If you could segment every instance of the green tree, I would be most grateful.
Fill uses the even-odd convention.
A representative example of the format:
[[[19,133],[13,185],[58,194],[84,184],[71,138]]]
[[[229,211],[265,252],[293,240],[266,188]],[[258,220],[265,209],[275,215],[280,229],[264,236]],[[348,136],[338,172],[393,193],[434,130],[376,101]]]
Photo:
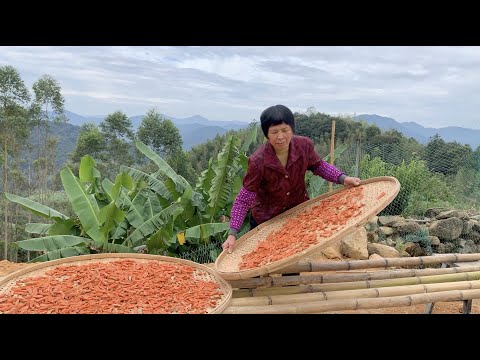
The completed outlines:
[[[142,120],[137,132],[138,139],[155,150],[156,153],[163,157],[168,157],[182,149],[183,141],[179,131],[171,120],[165,119],[154,109],[150,109]]]
[[[472,151],[469,145],[462,145],[457,142],[451,142],[447,143],[437,134],[431,138],[425,149],[425,159],[428,165],[428,168],[433,172],[439,172],[445,175],[455,175],[468,158],[472,152]]]
[[[54,172],[55,163],[56,141],[50,141],[49,134],[50,113],[53,112],[53,122],[58,123],[67,121],[64,112],[64,98],[61,93],[61,88],[59,84],[54,78],[49,75],[43,75],[40,79],[35,82],[32,87],[34,94],[34,102],[33,107],[34,111],[37,116],[39,143],[39,150],[40,152],[40,129],[43,128],[44,132],[44,139],[43,156],[38,153],[37,159],[40,165],[43,164],[43,169],[39,171],[39,179],[42,184],[41,189],[46,192],[48,188],[48,180],[49,174]]]
[[[106,155],[103,153],[106,147],[106,140],[104,135],[99,129],[97,125],[93,123],[86,123],[81,126],[81,129],[77,141],[76,146],[74,150],[70,156],[72,162],[79,163],[82,157],[87,154],[95,158],[104,160],[102,158]]]
[[[118,173],[121,165],[131,165],[133,161],[132,153],[133,151],[131,143],[134,139],[135,134],[134,133],[131,121],[126,114],[120,111],[117,111],[107,116],[100,124],[100,128],[103,135],[106,140],[106,151],[108,155],[107,164],[109,178]]]
[[[3,156],[3,192],[9,191],[9,157],[21,151],[22,145],[24,141],[28,136],[30,130],[28,121],[29,119],[27,111],[24,107],[30,100],[30,95],[24,83],[16,69],[11,66],[0,67],[0,142],[2,146]],[[4,258],[8,259],[8,245],[9,241],[8,234],[8,201],[4,198],[4,224],[3,228],[4,242]]]
[[[379,129],[378,126],[374,125],[370,125],[372,126],[367,127],[365,131],[366,131],[367,140],[375,137],[380,135],[381,133],[380,127]]]

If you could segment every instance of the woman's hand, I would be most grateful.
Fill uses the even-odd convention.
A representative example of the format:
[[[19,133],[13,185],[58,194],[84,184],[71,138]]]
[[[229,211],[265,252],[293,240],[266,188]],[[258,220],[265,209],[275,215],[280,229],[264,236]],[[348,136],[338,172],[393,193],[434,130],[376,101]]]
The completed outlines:
[[[356,186],[360,185],[361,180],[359,178],[353,177],[347,177],[349,176],[345,177],[343,185],[346,186]]]
[[[230,253],[231,253],[234,247],[236,239],[235,235],[229,235],[227,239],[222,245],[222,247],[223,251],[227,250],[229,254]]]

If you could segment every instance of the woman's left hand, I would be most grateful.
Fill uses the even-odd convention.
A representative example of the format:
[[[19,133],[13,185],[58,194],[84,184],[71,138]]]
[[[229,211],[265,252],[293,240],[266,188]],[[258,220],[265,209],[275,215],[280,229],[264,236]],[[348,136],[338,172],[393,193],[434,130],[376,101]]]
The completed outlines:
[[[361,180],[359,178],[355,177],[345,177],[343,185],[346,186],[356,186],[360,185]]]

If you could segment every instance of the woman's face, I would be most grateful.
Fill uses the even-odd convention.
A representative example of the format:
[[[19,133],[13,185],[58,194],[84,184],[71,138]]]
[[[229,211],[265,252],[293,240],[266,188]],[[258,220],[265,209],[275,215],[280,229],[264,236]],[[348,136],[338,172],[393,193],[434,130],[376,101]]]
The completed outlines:
[[[284,151],[288,149],[291,139],[293,135],[293,132],[290,125],[283,123],[278,125],[274,125],[269,127],[267,137],[270,143],[276,151]]]

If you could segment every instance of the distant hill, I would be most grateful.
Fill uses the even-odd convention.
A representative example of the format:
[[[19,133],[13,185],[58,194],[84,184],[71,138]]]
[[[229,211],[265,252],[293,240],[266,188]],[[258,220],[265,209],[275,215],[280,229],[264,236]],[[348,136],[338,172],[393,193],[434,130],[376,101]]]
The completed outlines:
[[[195,123],[189,124],[178,124],[177,122],[176,126],[179,130],[182,137],[184,150],[190,150],[194,146],[205,142],[214,138],[218,135],[223,135],[231,129],[219,126],[211,126],[200,124]]]
[[[190,150],[192,146],[199,144],[214,138],[217,134],[222,135],[230,130],[236,130],[246,128],[249,123],[236,121],[212,121],[199,115],[195,115],[187,118],[176,118],[164,114],[160,114],[163,118],[171,120],[179,130],[182,137],[184,150]],[[68,119],[68,124],[81,127],[84,123],[91,122],[96,124],[100,124],[106,116],[98,115],[94,115],[84,116],[65,110],[65,115]],[[135,132],[140,125],[142,120],[145,115],[139,115],[130,117]],[[56,114],[52,112],[49,114],[51,118]]]
[[[59,141],[57,145],[57,149],[55,163],[57,168],[62,167],[66,162],[70,153],[74,150],[80,131],[81,127],[67,123],[62,123],[58,124],[52,123],[49,127],[49,136],[54,137],[58,137]],[[37,131],[33,131],[30,137],[30,143],[37,145],[38,140],[38,136]],[[32,155],[35,159],[36,153]]]
[[[365,121],[369,124],[374,124],[383,130],[394,129],[402,133],[407,137],[412,137],[421,143],[426,144],[429,140],[429,138],[437,134],[446,142],[453,142],[455,141],[461,144],[469,144],[474,151],[480,144],[480,130],[452,126],[441,128],[427,128],[414,122],[410,122],[400,123],[393,119],[392,118],[384,117],[374,114],[362,114],[357,116],[353,119]]]
[[[189,150],[194,146],[205,142],[216,137],[217,135],[222,135],[231,130],[237,130],[248,126],[248,122],[230,121],[212,121],[199,115],[185,118],[176,118],[167,115],[161,114],[163,118],[171,120],[179,130],[182,137],[184,150]],[[58,147],[57,164],[60,165],[64,164],[69,154],[73,151],[81,127],[84,123],[91,122],[96,124],[100,124],[106,116],[96,115],[83,116],[67,110],[65,110],[65,115],[68,119],[67,123],[58,125],[52,124],[52,135],[59,136],[60,140]],[[144,115],[138,115],[130,117],[133,127],[136,131],[141,123]],[[55,115],[53,112],[49,114],[51,118]]]
[[[474,151],[480,144],[480,130],[469,129],[460,127],[430,128],[426,128],[414,122],[399,123],[394,119],[373,114],[362,114],[355,117],[355,120],[364,121],[370,124],[376,124],[381,130],[395,129],[401,132],[407,137],[413,137],[422,144],[426,144],[430,138],[437,133],[447,142],[456,141],[462,144],[469,144]],[[211,121],[199,115],[186,118],[176,118],[166,115],[162,116],[171,120],[179,130],[182,137],[184,150],[189,150],[194,146],[205,142],[214,138],[217,134],[222,135],[231,130],[236,130],[247,127],[248,123],[229,121]],[[62,166],[66,161],[69,155],[73,150],[76,144],[81,125],[86,122],[92,122],[98,124],[105,118],[102,116],[84,116],[68,111],[64,111],[69,121],[63,124],[53,124],[50,128],[50,134],[59,137],[59,141],[56,162],[57,166]],[[135,130],[137,130],[144,115],[130,117],[130,119]],[[36,134],[32,134],[31,142],[36,143]]]

